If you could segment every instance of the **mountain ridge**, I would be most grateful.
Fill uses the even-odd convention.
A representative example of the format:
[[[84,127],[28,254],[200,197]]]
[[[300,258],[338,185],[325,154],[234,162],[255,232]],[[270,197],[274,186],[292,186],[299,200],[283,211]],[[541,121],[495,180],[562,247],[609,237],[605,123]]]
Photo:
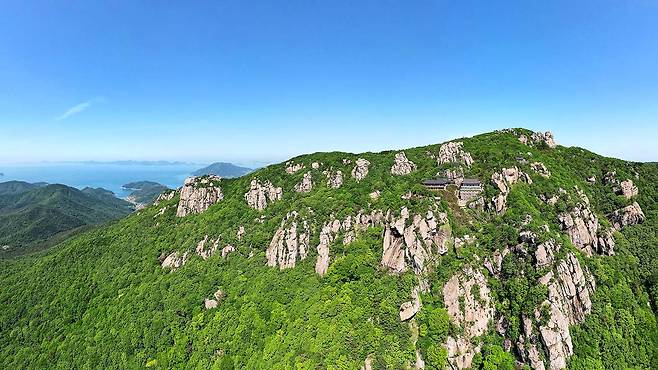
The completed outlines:
[[[0,315],[3,330],[1,358],[6,366],[37,366],[45,362],[25,351],[9,357],[17,343],[40,354],[55,349],[40,339],[65,322],[53,361],[61,365],[113,364],[119,367],[153,366],[171,368],[193,366],[225,368],[326,367],[347,368],[442,368],[449,365],[461,368],[514,368],[518,362],[536,368],[654,367],[656,363],[656,284],[651,282],[658,259],[650,237],[656,228],[655,181],[658,177],[655,166],[604,158],[578,148],[555,146],[551,136],[516,128],[401,151],[356,154],[333,152],[299,156],[236,179],[191,178],[180,190],[164,193],[153,205],[112,225],[74,237],[29,268],[19,261],[0,275],[14,290],[1,293],[0,302],[14,301]],[[26,277],[49,302],[61,302],[63,308],[50,311],[50,322],[34,316],[45,304],[18,289]],[[481,196],[465,200],[461,207],[459,178],[476,177],[482,184]],[[44,273],[73,287],[67,300],[43,283],[27,278]],[[44,267],[63,265],[75,254],[80,266],[66,277]],[[444,190],[428,190],[421,181],[444,176],[454,182]],[[18,341],[16,329],[30,322],[42,329]],[[95,338],[86,355],[75,356],[84,338]],[[644,218],[621,211],[635,204],[642,207]],[[625,322],[607,322],[607,309]],[[128,328],[123,323],[127,314],[133,317]]]

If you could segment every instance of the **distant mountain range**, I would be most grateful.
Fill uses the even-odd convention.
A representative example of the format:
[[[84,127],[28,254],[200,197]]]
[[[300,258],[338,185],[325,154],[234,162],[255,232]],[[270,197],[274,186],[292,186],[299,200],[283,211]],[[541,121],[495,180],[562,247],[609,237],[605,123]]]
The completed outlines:
[[[55,243],[72,232],[85,226],[98,224],[122,217],[132,212],[133,208],[132,204],[124,200],[116,198],[113,192],[100,188],[85,188],[81,190],[60,184],[30,183],[19,181],[0,182],[0,252],[0,256],[5,257],[17,255],[45,248]]]
[[[234,178],[242,176],[249,173],[254,170],[250,168],[242,167],[238,166],[231,163],[221,162],[217,162],[193,172],[194,176],[211,175],[209,174],[220,176],[224,178]]]

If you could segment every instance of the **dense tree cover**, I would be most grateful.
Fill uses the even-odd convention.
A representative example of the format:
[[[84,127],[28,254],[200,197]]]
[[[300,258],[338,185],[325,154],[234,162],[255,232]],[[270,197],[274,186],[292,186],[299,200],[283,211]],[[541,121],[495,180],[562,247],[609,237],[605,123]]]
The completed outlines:
[[[536,231],[542,238],[555,237],[562,245],[558,259],[573,251],[597,279],[593,311],[582,325],[572,328],[575,354],[570,361],[570,368],[658,368],[658,332],[655,301],[658,296],[658,209],[656,205],[658,170],[655,165],[631,163],[602,157],[578,148],[531,147],[520,143],[513,134],[496,132],[462,140],[476,161],[466,174],[484,180],[486,201],[498,192],[489,182],[492,172],[514,165],[532,176],[533,184],[516,184],[508,198],[508,210],[502,217],[483,210],[456,207],[452,190],[432,194],[419,183],[450,167],[436,165],[437,145],[404,150],[418,170],[406,176],[390,176],[395,153],[316,153],[291,159],[306,166],[295,174],[286,174],[283,164],[269,166],[245,177],[221,181],[224,199],[202,214],[175,218],[176,199],[142,210],[111,225],[75,236],[45,254],[0,264],[0,368],[151,368],[280,369],[357,369],[370,357],[374,368],[402,369],[415,363],[417,350],[429,369],[444,369],[447,363],[445,340],[459,333],[443,306],[442,285],[465,264],[478,265],[495,250],[517,244],[520,228]],[[397,213],[404,206],[417,213],[435,207],[447,213],[454,236],[474,235],[478,242],[436,259],[426,277],[430,287],[422,296],[423,308],[410,323],[400,323],[398,310],[418,281],[412,272],[393,276],[380,268],[382,228],[373,228],[357,235],[357,241],[345,246],[338,240],[331,245],[331,262],[327,275],[321,278],[314,273],[315,251],[293,269],[281,270],[265,266],[265,250],[282,219],[293,209],[311,222],[312,247],[318,244],[321,225],[332,217],[340,218],[376,208]],[[645,211],[647,221],[616,233],[616,256],[584,258],[559,230],[557,215],[572,208],[578,198],[575,186],[586,193],[605,227],[605,215],[630,202],[614,193],[611,184],[588,184],[585,178],[594,175],[599,179],[613,169],[619,179],[633,178],[641,191],[637,199]],[[536,282],[550,267],[534,268],[530,250],[526,259],[513,253],[504,258],[500,277],[487,276],[498,314],[509,319],[507,336],[514,344],[520,335],[522,315],[529,315],[547,296],[547,289]],[[174,273],[160,267],[161,260],[172,251],[192,250],[206,234],[238,249],[224,259],[218,254],[204,261],[196,255]],[[504,338],[492,330],[479,340],[482,350],[472,362],[475,369],[513,369],[519,354],[504,351]],[[283,199],[272,203],[261,213],[248,207],[243,198],[252,178],[267,180],[284,189]],[[359,183],[350,178],[353,161],[360,157],[371,161],[369,175]],[[298,194],[291,189],[310,171],[316,186],[309,194]],[[548,180],[540,176],[517,157],[544,163],[553,173]],[[341,189],[330,189],[324,171],[342,171],[345,181]],[[205,310],[202,303],[220,288],[225,295],[216,309]],[[539,200],[540,195],[555,195],[561,187],[568,193],[553,207]],[[247,230],[242,241],[235,236],[240,224]],[[382,193],[375,201],[368,194],[376,189]],[[323,163],[320,169],[312,169],[311,162]],[[169,206],[163,215],[157,215],[161,206]],[[548,224],[550,233],[539,231]]]
[[[60,241],[82,227],[99,224],[122,217],[130,213],[133,209],[130,203],[115,197],[113,193],[101,188],[86,188],[82,190],[59,184],[53,184],[49,185],[44,183],[33,184],[17,181],[0,183],[0,246],[9,246],[6,250],[0,248],[0,259],[19,255],[48,247]]]

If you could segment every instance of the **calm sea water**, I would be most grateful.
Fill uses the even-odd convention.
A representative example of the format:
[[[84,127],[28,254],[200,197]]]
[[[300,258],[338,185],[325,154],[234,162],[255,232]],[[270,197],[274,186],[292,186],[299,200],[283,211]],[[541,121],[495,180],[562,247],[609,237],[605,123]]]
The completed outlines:
[[[172,188],[176,188],[182,185],[186,177],[190,176],[191,172],[203,167],[205,165],[193,164],[174,164],[160,165],[126,164],[80,163],[47,163],[45,164],[15,165],[0,165],[0,172],[5,175],[0,177],[0,182],[15,180],[30,182],[42,182],[63,184],[81,189],[88,186],[96,188],[101,187],[114,192],[119,197],[125,197],[131,192],[123,189],[122,185],[130,182],[147,180],[157,182]]]

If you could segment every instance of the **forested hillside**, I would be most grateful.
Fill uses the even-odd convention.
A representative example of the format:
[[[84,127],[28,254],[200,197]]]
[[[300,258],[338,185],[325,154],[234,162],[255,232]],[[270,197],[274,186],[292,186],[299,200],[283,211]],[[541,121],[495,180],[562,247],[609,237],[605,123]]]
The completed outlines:
[[[12,257],[45,248],[59,241],[74,231],[84,226],[99,224],[122,217],[132,212],[131,204],[115,197],[113,193],[104,189],[86,188],[82,190],[59,184],[33,184],[17,181],[0,183],[0,246],[4,246],[0,252],[0,258]]]
[[[163,193],[154,204],[112,224],[74,236],[41,256],[0,263],[0,368],[90,368],[347,369],[462,368],[485,369],[543,368],[600,369],[658,369],[658,328],[656,320],[658,292],[658,166],[606,158],[579,148],[555,146],[551,135],[516,128],[400,151],[355,154],[338,152],[303,155],[232,180],[208,176],[189,179],[180,190]],[[445,189],[431,190],[421,184],[436,177],[449,179]],[[476,186],[481,181],[482,193],[466,200],[464,184]]]

